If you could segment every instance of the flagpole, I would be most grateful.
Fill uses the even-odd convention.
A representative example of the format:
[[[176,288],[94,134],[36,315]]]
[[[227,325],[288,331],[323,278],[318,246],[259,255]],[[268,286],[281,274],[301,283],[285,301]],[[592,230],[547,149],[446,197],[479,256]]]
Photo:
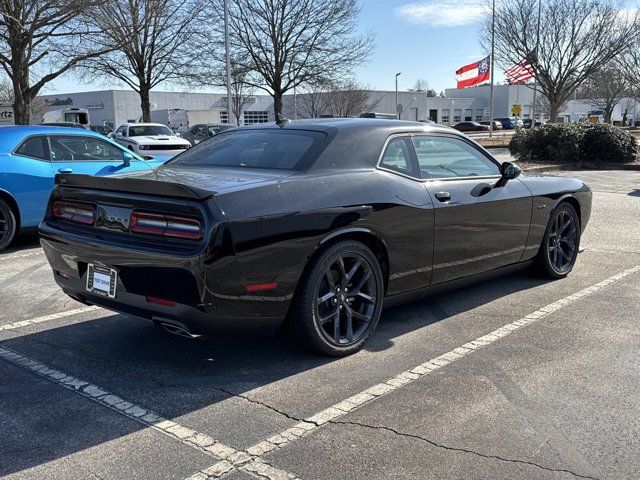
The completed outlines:
[[[537,64],[539,52],[540,28],[541,6],[541,0],[538,0],[538,7],[537,30],[537,34],[535,52],[535,58],[533,59]],[[537,86],[537,76],[534,75],[534,89],[533,94],[532,117],[532,121],[531,128],[535,128],[535,116],[536,108]]]
[[[492,138],[493,136],[493,118],[494,114],[493,110],[494,98],[494,63],[495,41],[495,0],[492,0],[492,21],[491,44],[490,73],[490,109],[489,128],[489,137]]]

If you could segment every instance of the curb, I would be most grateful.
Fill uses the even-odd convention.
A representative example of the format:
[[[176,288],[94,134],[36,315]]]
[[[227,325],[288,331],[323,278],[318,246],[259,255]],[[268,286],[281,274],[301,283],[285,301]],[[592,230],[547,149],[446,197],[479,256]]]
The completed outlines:
[[[571,163],[559,165],[554,165],[526,168],[522,169],[527,172],[534,172],[541,173],[554,171],[573,170],[627,170],[640,171],[640,164],[627,164],[605,163],[576,162],[578,163]]]

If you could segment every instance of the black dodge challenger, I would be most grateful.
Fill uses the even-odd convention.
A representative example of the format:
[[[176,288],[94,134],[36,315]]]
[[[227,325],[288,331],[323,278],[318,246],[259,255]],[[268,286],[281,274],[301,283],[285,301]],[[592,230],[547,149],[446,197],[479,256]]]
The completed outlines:
[[[305,346],[325,354],[344,355],[360,350],[375,327],[385,306],[531,264],[553,279],[569,274],[578,254],[580,237],[591,215],[591,190],[577,179],[522,174],[514,163],[500,163],[470,139],[450,128],[420,123],[374,119],[328,119],[253,126],[224,132],[177,156],[153,172],[112,177],[59,174],[40,230],[41,242],[58,284],[72,299],[153,321],[171,332],[193,337],[223,331],[273,332],[284,323]]]

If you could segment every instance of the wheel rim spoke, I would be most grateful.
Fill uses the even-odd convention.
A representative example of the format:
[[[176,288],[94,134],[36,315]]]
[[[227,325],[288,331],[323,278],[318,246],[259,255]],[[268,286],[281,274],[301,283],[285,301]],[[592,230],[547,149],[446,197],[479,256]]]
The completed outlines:
[[[349,271],[347,275],[347,281],[351,281],[353,278],[353,277],[361,265],[363,263],[359,260],[357,260]]]
[[[331,291],[321,297],[318,298],[318,304],[321,304],[334,297],[335,297],[335,292],[333,291]]]
[[[340,343],[340,316],[339,312],[337,312],[334,319],[333,324],[334,329],[333,330],[333,338],[336,343]]]
[[[340,282],[344,283],[344,282],[346,278],[346,273],[344,263],[344,259],[341,257],[339,257],[336,263],[339,272]]]
[[[358,284],[358,285],[355,286],[354,290],[360,293],[362,289],[369,278],[370,276],[370,272],[366,271],[363,275]]]
[[[362,314],[356,310],[352,309],[349,309],[352,316],[359,320],[360,320],[367,323],[370,322],[371,318],[363,314]]]
[[[347,340],[348,342],[352,342],[354,337],[353,330],[353,316],[352,311],[348,306],[345,310],[346,320],[346,334]]]
[[[325,273],[325,277],[329,286],[331,290],[335,290],[335,284],[331,270],[327,270]]]
[[[365,301],[369,303],[375,303],[375,297],[373,297],[359,291],[351,295],[354,297],[358,296],[357,297],[361,298]]]
[[[338,312],[337,310],[324,317],[320,318],[320,324],[323,325],[324,325],[330,321],[336,319],[334,318],[338,316]]]

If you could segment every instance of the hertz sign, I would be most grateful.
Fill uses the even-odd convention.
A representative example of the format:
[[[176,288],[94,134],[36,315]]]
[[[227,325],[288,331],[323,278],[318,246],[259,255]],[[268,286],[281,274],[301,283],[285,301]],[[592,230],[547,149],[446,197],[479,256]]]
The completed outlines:
[[[15,123],[13,107],[9,105],[0,105],[0,125],[14,125]]]

